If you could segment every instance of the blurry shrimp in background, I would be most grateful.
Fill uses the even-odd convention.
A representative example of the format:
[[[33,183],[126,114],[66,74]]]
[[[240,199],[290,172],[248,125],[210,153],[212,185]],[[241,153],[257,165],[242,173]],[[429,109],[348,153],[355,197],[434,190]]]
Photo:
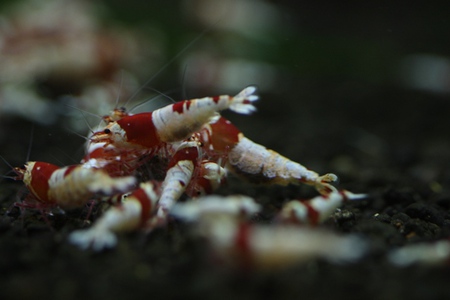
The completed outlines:
[[[399,67],[399,78],[404,85],[410,88],[427,91],[433,93],[445,95],[450,93],[450,58],[442,55],[430,54],[425,54],[421,53],[408,56],[401,60]]]
[[[159,43],[137,32],[122,28],[115,24],[105,24],[101,17],[106,8],[88,1],[27,0],[19,2],[5,8],[0,24],[0,115],[11,117],[18,116],[39,124],[50,125],[55,123],[60,115],[64,115],[65,126],[78,131],[85,130],[86,124],[79,125],[66,118],[68,113],[74,115],[80,113],[62,104],[67,102],[71,105],[94,114],[104,114],[113,108],[120,92],[125,99],[136,89],[135,78],[131,74],[138,74],[143,61],[147,62],[145,69],[149,71],[160,56]],[[71,95],[70,101],[60,99],[67,95]]]
[[[255,59],[247,54],[258,50],[264,52],[262,45],[271,41],[269,30],[277,30],[281,25],[277,8],[264,1],[248,1],[242,0],[217,2],[197,1],[180,1],[176,7],[168,10],[169,4],[158,8],[159,14],[150,14],[145,18],[135,15],[131,17],[137,23],[129,22],[126,9],[121,9],[119,4],[109,3],[108,6],[87,1],[25,0],[3,5],[0,26],[0,122],[4,130],[0,130],[0,143],[4,144],[9,137],[7,131],[17,131],[18,127],[29,127],[30,123],[74,131],[85,136],[88,129],[87,122],[93,127],[100,122],[100,118],[94,119],[91,115],[103,116],[115,108],[123,106],[129,109],[155,95],[154,89],[165,91],[181,90],[182,96],[173,98],[190,98],[194,95],[239,90],[245,77],[249,78],[263,90],[270,90],[274,85],[278,74],[272,65],[264,63],[264,57]],[[154,12],[156,8],[150,3],[136,3],[143,11]],[[241,10],[258,12],[258,17],[246,21]],[[24,137],[16,142],[23,148],[29,137],[17,132],[16,138]],[[204,16],[213,7],[217,7],[217,12],[208,19]],[[177,24],[167,24],[168,15],[180,20]],[[182,62],[173,61],[172,67],[164,64],[175,57]],[[230,53],[228,45],[233,45],[238,51]],[[202,31],[208,32],[192,45]],[[165,98],[164,93],[156,92],[156,97]],[[180,70],[178,76],[173,76],[176,69]],[[158,85],[154,79],[164,82]],[[13,153],[17,151],[6,149]]]

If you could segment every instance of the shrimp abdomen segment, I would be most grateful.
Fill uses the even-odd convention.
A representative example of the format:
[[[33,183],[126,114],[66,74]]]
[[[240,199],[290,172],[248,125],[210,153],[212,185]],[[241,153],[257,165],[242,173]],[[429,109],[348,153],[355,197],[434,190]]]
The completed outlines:
[[[327,174],[323,176],[319,176],[316,172],[309,170],[299,163],[292,161],[276,152],[254,142],[242,136],[238,143],[229,153],[228,158],[228,162],[234,172],[245,177],[250,181],[258,183],[267,183],[285,185],[292,183],[297,184],[301,182],[312,185],[321,190],[320,184],[327,185],[327,182],[334,181],[338,178],[333,174]],[[327,186],[326,189],[331,188]]]
[[[49,180],[49,184],[48,197],[50,201],[55,203],[64,208],[73,208],[82,206],[96,194],[104,196],[111,196],[120,193],[126,193],[136,185],[136,179],[130,176],[113,178],[108,175],[104,170],[85,168],[79,165],[62,168],[54,171]]]

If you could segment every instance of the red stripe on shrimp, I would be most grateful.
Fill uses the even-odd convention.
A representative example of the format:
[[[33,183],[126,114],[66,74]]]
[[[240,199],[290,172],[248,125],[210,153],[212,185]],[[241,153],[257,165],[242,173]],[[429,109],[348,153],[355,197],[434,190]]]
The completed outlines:
[[[179,102],[172,105],[172,109],[173,111],[178,113],[179,114],[183,114],[183,112],[188,111],[191,105],[191,101],[187,100],[185,100],[180,102]]]
[[[152,120],[152,112],[148,113],[143,113],[125,117],[117,121],[121,128],[125,131],[127,140],[126,142],[134,144],[140,145],[147,148],[153,148],[161,145],[161,141]]]
[[[26,170],[23,179],[24,182],[29,191],[34,195],[36,200],[45,203],[51,202],[50,201],[48,193],[49,189],[49,179],[54,172],[60,168],[55,165],[49,163],[43,162],[28,162],[26,166],[27,172]]]

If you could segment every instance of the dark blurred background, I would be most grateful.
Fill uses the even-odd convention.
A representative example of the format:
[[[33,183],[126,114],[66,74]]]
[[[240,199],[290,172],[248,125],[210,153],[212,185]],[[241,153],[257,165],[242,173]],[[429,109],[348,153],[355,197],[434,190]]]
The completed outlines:
[[[450,1],[423,1],[408,3],[385,1],[368,2],[231,0],[163,1],[73,1],[28,1],[3,1],[0,5],[0,154],[13,165],[22,164],[26,159],[32,135],[33,140],[30,159],[65,164],[77,163],[82,155],[83,136],[99,122],[92,114],[103,115],[116,106],[126,105],[129,109],[148,99],[151,107],[139,107],[146,110],[182,99],[221,94],[235,94],[251,83],[259,86],[261,97],[256,114],[251,117],[225,113],[248,137],[314,169],[339,173],[344,180],[352,181],[360,179],[398,181],[406,171],[423,180],[435,183],[434,188],[439,189],[450,181],[447,169],[450,146],[447,136],[450,87],[450,45],[448,41]]]

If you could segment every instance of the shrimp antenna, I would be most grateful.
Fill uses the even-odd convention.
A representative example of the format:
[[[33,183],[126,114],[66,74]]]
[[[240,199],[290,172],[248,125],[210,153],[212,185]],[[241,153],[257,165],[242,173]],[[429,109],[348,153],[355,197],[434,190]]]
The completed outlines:
[[[68,104],[64,104],[69,107],[77,110],[81,113],[86,124],[89,129],[89,130],[92,134],[94,131],[92,127],[88,121],[86,117],[86,114],[93,116],[97,118],[103,119],[101,116],[88,111],[82,109]],[[73,132],[72,129],[71,132]],[[66,129],[68,129],[67,127]]]
[[[54,148],[57,150],[72,162],[75,164],[78,164],[78,161],[77,161],[71,156],[62,149],[58,147]],[[66,165],[64,164],[58,159],[53,155],[51,156],[61,164],[59,165]]]
[[[9,171],[2,175],[0,176],[5,179],[9,179],[17,181],[18,180],[18,176],[19,174],[15,167],[12,166],[4,157],[0,155],[0,159],[4,161],[3,162],[11,169]],[[8,176],[6,175],[12,172],[16,174],[16,176]]]
[[[51,154],[50,155],[53,159],[54,160],[61,165],[65,165],[64,164],[59,158],[58,159],[55,155]]]
[[[12,176],[2,175],[1,177],[5,179],[17,180],[16,179],[16,177]],[[11,172],[10,170],[8,173]]]
[[[82,109],[75,106],[73,106],[69,104],[65,103],[64,105],[71,108],[79,111],[86,114],[93,116],[97,118],[102,119],[102,116],[99,115]]]
[[[6,162],[5,163],[12,171],[14,168],[4,157],[0,155],[0,159],[4,161],[2,162]]]
[[[187,95],[185,82],[187,71],[188,65],[186,64],[183,69],[182,78],[181,76],[182,90],[182,95],[184,99],[188,99]]]
[[[125,71],[121,70],[120,75],[120,83],[119,88],[116,99],[114,108],[117,109],[119,105],[120,97],[123,86],[124,76],[124,72]]]
[[[147,103],[148,102],[155,100],[159,97],[161,96],[159,95],[155,95],[157,96],[152,96],[151,98],[144,100],[141,102],[136,104],[130,109],[129,110],[130,113],[134,110],[143,105]]]
[[[33,141],[34,133],[34,124],[32,124],[31,129],[29,145],[26,158],[26,162],[28,162],[30,158]]]
[[[167,62],[152,76],[142,85],[133,93],[127,101],[126,103],[127,103],[133,99],[151,82],[164,70],[177,59],[183,54],[193,45],[216,27],[214,26],[220,21],[217,21],[214,25],[204,30],[194,39],[189,43],[179,52]]]
[[[134,110],[150,101],[156,100],[157,99],[161,96],[169,100],[170,102],[175,103],[176,101],[165,93],[149,87],[145,89],[148,89],[159,94],[155,96],[154,96],[139,103],[132,107],[129,111],[131,112]],[[172,90],[168,92],[172,92],[174,90]]]
[[[83,115],[84,119],[85,122],[88,127],[90,132],[93,134],[94,132],[93,128],[91,126],[87,120],[87,119],[83,111],[81,111],[79,112]]]
[[[89,138],[83,135],[76,132],[70,128],[68,127],[64,127],[65,129],[73,134],[78,135],[76,136],[80,137],[85,140],[87,141],[91,140]]]
[[[151,87],[146,87],[146,89],[157,93],[161,96],[165,97],[166,98],[172,102],[174,102],[172,103],[178,102],[171,97],[167,94],[173,93],[179,89],[177,88],[176,88],[169,90],[165,92],[163,92]]]
[[[168,96],[168,94],[174,92],[176,89],[171,90],[166,92],[162,92],[154,88],[150,87],[147,88],[152,91],[169,100],[173,103],[178,102],[172,98],[173,97]]]
[[[0,181],[3,181],[3,179],[7,179],[16,180],[14,181],[18,180],[17,174],[18,176],[18,174],[16,170],[12,168],[12,167],[4,158],[0,156],[3,161],[8,164],[8,165],[11,169],[4,174],[1,175],[2,180]],[[11,172],[15,173],[16,176],[8,176],[7,174],[13,173]]]
[[[0,159],[4,161],[5,163],[10,169],[9,171],[2,175],[0,176],[3,178],[8,179],[17,180],[17,178],[13,176],[8,176],[6,175],[12,172],[16,173],[16,175],[17,175],[16,171],[15,171],[13,166],[2,156],[0,154]]]

